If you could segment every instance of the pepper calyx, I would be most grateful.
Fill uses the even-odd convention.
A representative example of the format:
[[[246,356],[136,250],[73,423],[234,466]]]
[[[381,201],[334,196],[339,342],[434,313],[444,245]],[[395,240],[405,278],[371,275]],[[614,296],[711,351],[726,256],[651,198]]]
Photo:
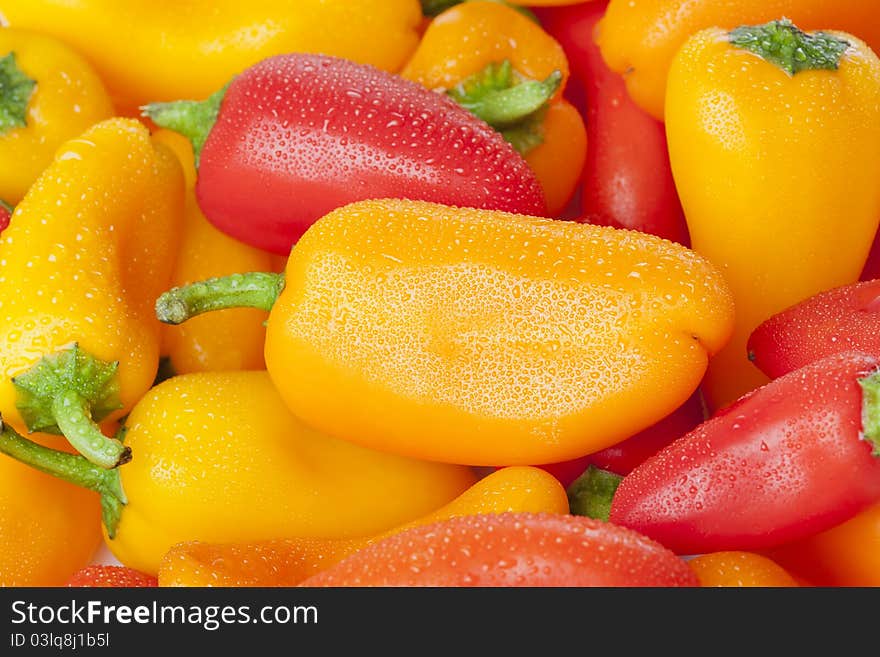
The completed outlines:
[[[572,483],[567,489],[570,511],[573,515],[580,515],[607,522],[609,518],[612,501],[615,493],[623,477],[614,473],[590,465],[581,476]]]
[[[858,381],[862,391],[862,435],[872,446],[872,456],[880,458],[880,370],[860,379]]]
[[[15,52],[11,52],[0,58],[0,135],[4,135],[10,131],[27,126],[27,111],[30,100],[37,83],[26,75],[17,65]]]
[[[837,36],[824,32],[807,33],[799,29],[787,17],[761,25],[739,27],[729,32],[729,41],[733,45],[751,52],[776,65],[791,76],[803,71],[814,70],[837,70],[844,52],[850,46],[849,42]]]
[[[192,144],[196,167],[198,168],[202,150],[212,129],[215,124],[223,101],[231,81],[203,101],[187,100],[151,103],[141,107],[142,115],[149,118],[157,125],[177,132],[188,138]]]

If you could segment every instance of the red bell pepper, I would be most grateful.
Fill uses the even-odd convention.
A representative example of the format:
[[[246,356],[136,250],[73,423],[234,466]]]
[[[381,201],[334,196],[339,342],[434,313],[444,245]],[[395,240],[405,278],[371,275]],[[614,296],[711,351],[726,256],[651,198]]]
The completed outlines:
[[[873,241],[872,246],[861,274],[860,280],[867,281],[880,278],[880,234],[878,234]]]
[[[302,587],[339,586],[531,587],[698,586],[698,580],[687,564],[660,545],[632,531],[585,517],[540,513],[503,513],[505,514],[463,516],[402,532],[362,549],[330,568],[302,582]]]
[[[158,125],[180,131],[193,141],[198,163],[197,198],[204,215],[220,230],[241,241],[284,256],[313,222],[338,206],[370,198],[402,198],[544,216],[546,209],[542,187],[527,163],[500,134],[448,97],[378,69],[336,58],[301,53],[271,57],[245,70],[205,102],[158,103],[145,107],[145,113]]]
[[[823,531],[849,519],[880,499],[880,357],[848,352],[814,362],[748,394],[632,471],[618,486],[611,505],[609,521],[636,530],[681,554],[769,548]]]
[[[102,587],[106,588],[129,587],[158,587],[158,582],[156,577],[141,572],[127,567],[108,565],[92,565],[84,568],[75,573],[67,582],[67,587]]]
[[[581,221],[647,232],[687,245],[689,240],[686,224],[671,172],[664,125],[635,105],[628,95],[624,79],[606,66],[593,36],[596,25],[606,11],[607,1],[596,1],[577,5],[535,8],[536,13],[546,31],[559,41],[568,56],[572,79],[572,92],[580,82],[585,94],[585,107],[573,96],[571,100],[582,108],[587,129],[588,145],[582,192]]]
[[[2,232],[9,224],[13,210],[11,206],[4,201],[0,200],[0,232]]]
[[[857,351],[880,357],[880,280],[873,280],[832,289],[809,298],[771,317],[756,328],[748,340],[748,356],[759,369],[771,378],[776,378],[824,357],[847,351]]]

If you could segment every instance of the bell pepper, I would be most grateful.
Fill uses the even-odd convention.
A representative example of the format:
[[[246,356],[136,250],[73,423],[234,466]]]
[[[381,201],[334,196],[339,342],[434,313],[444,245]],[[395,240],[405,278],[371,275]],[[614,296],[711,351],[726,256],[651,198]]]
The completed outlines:
[[[158,587],[158,581],[155,577],[127,567],[108,565],[92,565],[77,571],[66,583],[66,587],[94,587],[105,588]]]
[[[860,277],[860,280],[865,281],[880,279],[880,234],[876,235]]]
[[[383,531],[442,506],[475,482],[471,468],[417,461],[370,450],[322,435],[298,422],[285,407],[265,371],[196,373],[174,377],[151,389],[132,410],[125,423],[125,442],[134,452],[131,462],[111,470],[103,469],[78,456],[43,449],[7,428],[0,437],[0,450],[42,470],[101,493],[106,540],[111,551],[123,565],[155,575],[162,557],[176,543],[195,540],[214,542],[254,541],[273,536],[349,538]]]
[[[679,439],[624,477],[612,499],[610,521],[643,533],[680,554],[695,554],[723,550],[762,550],[807,537],[842,523],[880,500],[880,357],[848,352],[823,359],[774,380],[719,412],[692,432]]]
[[[96,423],[122,417],[151,386],[158,367],[160,328],[153,315],[154,300],[169,283],[183,201],[183,177],[173,152],[151,140],[147,128],[132,119],[111,119],[100,123],[60,147],[53,161],[16,208],[9,227],[2,233],[0,267],[0,410],[6,422],[21,430],[62,433],[77,450],[104,467],[114,467],[128,458],[128,451],[118,440],[104,436]]]
[[[360,549],[407,529],[465,515],[513,512],[553,513],[562,514],[569,512],[565,491],[555,478],[540,469],[529,467],[508,467],[487,475],[445,506],[425,516],[375,536],[352,539],[287,539],[241,544],[184,543],[173,547],[163,558],[159,572],[159,581],[162,586],[295,586],[308,577],[335,564]]]
[[[336,565],[303,581],[301,587],[427,586],[482,587],[600,587],[629,586],[647,587],[698,586],[697,578],[687,565],[664,547],[629,530],[583,517],[537,513],[503,513],[505,514],[464,516],[404,531],[364,548]]]
[[[880,280],[852,284],[817,294],[771,317],[756,328],[749,338],[748,351],[750,360],[769,377],[776,378],[825,357],[847,351],[858,351],[880,357]]]
[[[99,496],[43,474],[5,457],[0,458],[0,560],[0,587],[25,586],[61,586],[75,572],[88,564],[101,542]],[[35,439],[48,446],[65,449],[64,440],[54,436],[36,435]]]
[[[810,537],[784,545],[769,552],[769,556],[795,575],[804,579],[817,586],[833,587],[880,587],[880,504],[875,504],[846,522]]]
[[[313,222],[334,208],[365,198],[402,197],[535,214],[546,212],[542,189],[528,165],[498,133],[451,100],[397,76],[341,59],[294,54],[268,59],[242,72],[223,90],[202,103],[151,104],[145,111],[156,124],[187,134],[194,143],[198,165],[197,200],[206,217],[223,232],[253,246],[284,255]]]
[[[605,17],[599,25],[598,40],[604,58],[612,70],[624,75],[630,95],[638,105],[660,120],[664,119],[664,105],[671,62],[688,38],[700,31],[714,27],[732,29],[743,24],[758,24],[785,16],[806,30],[834,29],[851,33],[865,41],[876,51],[880,49],[880,23],[877,19],[875,3],[859,0],[731,0],[611,0]]]
[[[87,61],[63,43],[43,34],[0,26],[0,141],[0,198],[12,204],[18,203],[42,171],[51,163],[56,150],[62,143],[79,135],[94,124],[113,115],[114,109],[101,80]],[[5,227],[0,220],[0,231]]]
[[[671,171],[664,125],[635,105],[627,93],[623,77],[607,68],[594,40],[595,27],[607,8],[607,1],[595,1],[574,6],[546,8],[538,12],[544,28],[561,43],[567,55],[575,85],[582,98],[574,104],[585,114],[588,148],[583,173],[579,220],[600,225],[608,225],[648,232],[687,245],[689,241],[687,228]]]
[[[449,94],[502,133],[525,158],[538,177],[544,191],[549,215],[556,216],[567,206],[579,181],[586,152],[586,132],[580,114],[561,97],[570,71],[566,56],[560,44],[542,29],[540,25],[503,3],[477,1],[463,3],[443,12],[431,22],[412,57],[401,72],[402,76],[429,88]]]
[[[698,556],[687,562],[699,578],[701,587],[765,587],[782,588],[799,586],[796,580],[778,564],[763,555],[739,551],[727,551],[725,552],[716,552]]]
[[[820,291],[857,281],[880,219],[880,96],[880,61],[862,41],[843,33],[804,33],[786,19],[755,27],[741,27],[730,32],[712,28],[692,37],[675,58],[670,71],[667,98],[666,126],[674,177],[683,204],[693,248],[721,269],[735,297],[737,318],[733,339],[711,362],[703,389],[713,410],[768,381],[747,359],[746,343],[751,332],[773,314]]]
[[[391,72],[399,70],[417,44],[421,14],[418,0],[360,0],[356,3],[339,0],[256,0],[244,3],[233,0],[202,0],[171,4],[140,3],[134,6],[113,0],[3,0],[2,13],[8,24],[53,36],[73,46],[93,63],[121,108],[134,108],[150,101],[168,101],[183,97],[205,98],[220,87],[232,76],[266,57],[289,52],[322,53],[369,64]]]
[[[176,327],[162,325],[162,354],[168,359],[171,370],[178,374],[203,371],[244,370],[265,369],[263,350],[267,312],[255,309],[229,309],[211,317],[195,318],[192,322]],[[182,136],[169,130],[159,130],[154,135],[155,139],[171,147],[181,162],[188,181],[183,225],[180,231],[180,246],[171,280],[171,285],[182,285],[209,277],[229,274],[239,271],[277,271],[276,256],[233,239],[220,231],[207,221],[198,206],[193,189],[196,175],[191,144]]]
[[[240,304],[270,309],[265,354],[269,374],[292,413],[325,433],[378,449],[436,461],[482,465],[522,465],[558,461],[601,450],[656,422],[690,397],[702,378],[708,357],[722,346],[732,326],[732,306],[722,279],[709,263],[685,248],[650,235],[576,223],[403,200],[376,200],[352,204],[322,217],[293,248],[284,276],[256,273],[215,279],[170,291],[157,300],[157,317],[176,324],[205,311]]]

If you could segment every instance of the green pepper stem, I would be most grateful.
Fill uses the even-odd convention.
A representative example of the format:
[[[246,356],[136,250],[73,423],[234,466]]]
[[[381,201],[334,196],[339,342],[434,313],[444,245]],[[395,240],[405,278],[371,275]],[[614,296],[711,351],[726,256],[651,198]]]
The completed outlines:
[[[131,450],[116,439],[105,436],[91,417],[90,404],[74,390],[65,390],[52,399],[52,412],[58,427],[73,447],[91,462],[103,468],[114,468],[129,461],[131,457]]]
[[[755,54],[774,64],[790,75],[809,70],[838,70],[842,55],[850,44],[837,36],[822,32],[810,34],[803,32],[793,24],[791,20],[785,18],[757,26],[740,26],[729,33],[729,43]]]
[[[270,311],[284,287],[284,274],[253,272],[209,279],[169,290],[161,295],[156,302],[156,316],[161,322],[169,324],[179,324],[203,313],[231,308],[248,307]]]
[[[11,215],[14,211],[14,207],[2,199],[0,199],[0,209],[4,210]]]
[[[621,476],[590,465],[584,473],[570,485],[567,491],[571,513],[608,522],[613,497],[622,479]]]
[[[25,127],[27,123],[27,110],[36,82],[30,78],[18,67],[14,51],[0,58],[0,135],[4,135],[13,129]]]
[[[0,451],[26,465],[75,485],[97,492],[101,495],[102,519],[110,537],[114,539],[123,507],[127,501],[121,485],[119,470],[110,470],[102,468],[90,462],[84,457],[45,447],[23,437],[3,422],[0,416]]]
[[[151,103],[141,107],[143,116],[150,118],[156,125],[178,132],[189,139],[192,143],[196,167],[198,167],[202,150],[207,139],[217,119],[222,102],[225,97],[230,82],[203,101],[185,100]]]
[[[880,458],[880,370],[858,381],[862,389],[863,394],[862,407],[862,433],[864,437],[872,446],[872,455]]]

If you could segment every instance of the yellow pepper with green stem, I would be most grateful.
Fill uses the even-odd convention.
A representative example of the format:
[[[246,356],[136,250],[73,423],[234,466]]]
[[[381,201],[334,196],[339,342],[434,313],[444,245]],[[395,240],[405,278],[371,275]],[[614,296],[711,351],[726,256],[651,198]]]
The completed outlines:
[[[102,494],[108,548],[124,565],[155,575],[164,554],[176,543],[195,540],[221,543],[263,540],[274,537],[352,538],[380,532],[438,509],[477,481],[472,468],[418,461],[368,449],[325,436],[303,425],[287,411],[265,371],[196,373],[174,377],[149,390],[126,419],[125,443],[132,448],[133,460],[110,471],[93,465],[82,457],[41,448],[8,428],[0,434],[0,450],[30,465]]]
[[[3,0],[0,12],[11,26],[30,29],[54,36],[73,46],[90,59],[110,89],[119,107],[130,111],[147,102],[206,98],[245,68],[272,55],[294,52],[321,53],[345,58],[394,72],[400,68],[417,45],[421,13],[418,0],[360,0],[355,3],[339,0],[204,0],[177,2],[147,0]]]
[[[153,315],[154,298],[169,284],[183,207],[183,175],[173,152],[151,140],[145,125],[131,119],[112,119],[99,123],[59,148],[54,160],[15,209],[9,226],[0,236],[0,410],[7,423],[20,430],[62,433],[80,451],[104,467],[113,467],[128,457],[128,451],[116,439],[105,437],[95,422],[120,418],[150,387],[157,371],[161,327]]]
[[[736,328],[730,343],[711,361],[703,390],[711,408],[716,409],[768,380],[749,362],[746,346],[750,333],[769,316],[822,291],[858,280],[880,219],[880,60],[862,41],[841,32],[805,34],[786,20],[760,26],[702,31],[689,40],[673,61],[666,100],[666,128],[674,178],[684,209],[693,248],[720,268],[735,298]]]
[[[14,205],[18,203],[31,185],[52,161],[56,149],[64,142],[77,136],[92,125],[113,115],[113,107],[101,80],[86,60],[63,43],[45,35],[11,28],[0,28],[0,199]]]
[[[523,465],[561,461],[603,449],[658,421],[684,402],[701,382],[708,358],[725,343],[732,327],[732,303],[719,272],[690,250],[648,234],[547,219],[403,200],[377,200],[350,204],[319,219],[294,246],[284,275],[253,273],[202,282],[171,291],[156,301],[159,318],[177,324],[199,313],[235,305],[252,305],[270,310],[265,354],[268,371],[285,402],[298,418],[330,435],[394,453],[432,460],[479,465]]]

